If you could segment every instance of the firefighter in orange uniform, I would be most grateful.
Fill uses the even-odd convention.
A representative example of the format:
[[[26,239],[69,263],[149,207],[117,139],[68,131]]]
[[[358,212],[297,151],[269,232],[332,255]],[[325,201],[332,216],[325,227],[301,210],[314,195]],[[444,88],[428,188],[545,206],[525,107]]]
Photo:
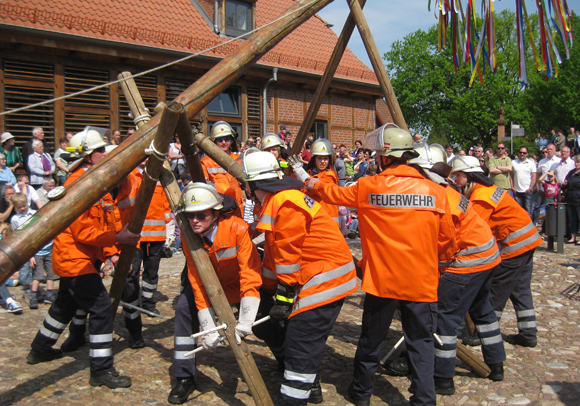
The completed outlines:
[[[284,378],[282,384],[279,405],[305,405],[309,402],[318,403],[323,401],[318,375],[323,348],[342,306],[345,297],[355,292],[357,288],[355,269],[348,245],[330,217],[318,202],[301,192],[302,182],[290,177],[284,177],[277,161],[272,154],[249,148],[243,155],[244,180],[248,182],[254,199],[262,204],[257,230],[265,233],[265,250],[271,269],[277,277],[276,304],[269,313],[272,319],[287,322]]]
[[[289,157],[289,162],[293,169],[295,175],[302,183],[310,177],[318,179],[322,182],[338,185],[338,175],[334,169],[334,164],[336,155],[331,143],[326,139],[318,139],[312,144],[311,151],[312,158],[309,162],[305,172],[300,161],[297,156]],[[303,192],[318,201],[331,217],[338,225],[339,221],[338,206],[323,201],[321,197],[315,190],[307,191],[304,188]]]
[[[238,208],[234,214],[242,218],[243,208],[243,194],[239,182],[208,155],[201,159],[201,163],[204,173],[205,179],[215,184],[228,185],[229,189],[226,194],[232,197],[238,205]],[[224,121],[218,121],[213,125],[210,136],[214,143],[219,147],[234,160],[239,160],[240,156],[235,140],[236,134],[230,125]]]
[[[421,156],[408,162],[410,164],[419,166],[428,178],[445,187],[456,232],[457,245],[459,250],[440,279],[438,290],[438,309],[437,332],[443,345],[436,344],[435,353],[435,389],[438,394],[451,395],[455,392],[454,384],[457,336],[456,332],[468,311],[477,328],[483,343],[482,350],[485,361],[490,368],[491,372],[488,378],[495,381],[500,381],[504,379],[503,364],[506,357],[498,321],[489,300],[492,277],[501,260],[496,241],[487,223],[479,217],[470,201],[448,185],[446,180],[452,168],[446,162],[446,151],[440,144],[415,143],[414,148]]]
[[[284,168],[288,167],[288,164],[284,158],[282,158],[282,154],[281,152],[282,148],[285,148],[285,145],[278,135],[273,133],[267,133],[264,137],[262,141],[262,150],[270,153],[274,155],[278,161],[280,167]]]
[[[103,249],[113,247],[114,243],[127,244],[136,244],[140,235],[129,233],[126,227],[117,233],[115,226],[108,223],[103,207],[104,203],[100,200],[55,238],[53,256],[54,272],[61,277],[57,299],[51,306],[40,330],[31,345],[32,349],[26,359],[30,365],[62,357],[62,351],[52,348],[68,323],[72,320],[78,308],[89,314],[90,350],[90,378],[89,383],[93,386],[105,385],[110,388],[127,387],[131,385],[131,378],[120,375],[114,370],[112,352],[113,312],[110,298],[94,264],[98,257],[104,261]],[[106,154],[102,133],[88,126],[83,132],[77,134],[71,139],[70,147],[76,149],[75,154],[80,157],[76,162],[77,167],[81,162],[84,168],[78,168],[71,178],[76,178],[89,167],[99,162]],[[112,256],[111,260],[115,263],[119,256]]]
[[[354,362],[353,380],[349,389],[350,400],[356,405],[369,405],[373,389],[374,373],[379,364],[381,346],[386,337],[396,308],[400,305],[403,331],[412,369],[411,391],[415,392],[410,399],[410,405],[435,405],[436,399],[434,384],[434,353],[433,334],[436,328],[437,306],[437,290],[440,272],[445,270],[439,267],[440,262],[446,263],[452,259],[456,249],[453,223],[445,189],[424,178],[417,169],[407,165],[407,160],[419,156],[414,150],[412,137],[408,131],[397,128],[388,128],[388,123],[366,136],[365,147],[376,151],[383,171],[377,176],[360,178],[357,184],[349,187],[340,187],[312,178],[307,182],[307,189],[316,191],[327,203],[357,208],[363,255],[362,264],[363,270],[362,289],[366,292],[361,334]]]
[[[277,358],[283,354],[284,344],[284,335],[279,323],[272,321],[268,321],[252,328],[252,324],[257,317],[266,316],[274,304],[273,297],[275,286],[268,289],[262,283],[261,271],[262,267],[257,250],[250,237],[248,224],[237,216],[221,213],[234,210],[235,204],[232,197],[219,195],[213,187],[203,183],[189,183],[182,193],[181,208],[186,214],[194,232],[202,237],[204,244],[229,303],[239,305],[240,312],[236,332],[236,339],[240,340],[253,332],[259,338],[263,339]],[[173,370],[176,382],[168,398],[169,403],[178,404],[186,402],[188,397],[195,389],[195,355],[185,355],[195,348],[195,340],[190,337],[199,330],[200,325],[204,331],[216,326],[215,314],[189,251],[185,250],[188,274],[176,307],[175,326],[175,346]],[[215,332],[203,336],[203,347],[214,348],[224,337]]]
[[[533,269],[533,255],[535,248],[541,244],[542,240],[526,212],[504,189],[495,186],[491,180],[484,175],[478,160],[473,157],[466,157],[457,157],[453,162],[453,172],[457,187],[461,188],[463,194],[473,203],[473,207],[480,216],[490,227],[499,245],[502,262],[494,273],[491,286],[490,301],[499,321],[508,298],[510,299],[516,312],[519,333],[508,335],[505,340],[511,344],[534,348],[537,344],[537,326],[530,283]]]

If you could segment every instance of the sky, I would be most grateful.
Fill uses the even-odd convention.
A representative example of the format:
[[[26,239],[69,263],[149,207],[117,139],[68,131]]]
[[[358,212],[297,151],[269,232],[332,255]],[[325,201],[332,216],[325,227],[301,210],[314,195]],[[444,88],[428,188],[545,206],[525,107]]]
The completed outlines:
[[[371,32],[381,55],[390,50],[391,44],[397,40],[401,40],[407,35],[420,29],[426,30],[438,22],[433,11],[435,0],[431,0],[432,6],[431,12],[427,11],[429,0],[367,0],[363,11]],[[346,0],[335,0],[317,14],[328,23],[335,25],[331,27],[338,36],[350,11]],[[371,64],[357,29],[354,31],[348,46],[358,58],[371,68]],[[497,14],[506,8],[515,11],[515,0],[495,0],[494,7]],[[569,7],[576,13],[580,13],[580,0],[568,0]],[[529,0],[525,2],[529,14],[535,12],[536,8],[533,0]],[[475,2],[479,12],[481,5],[481,0]],[[462,0],[464,10],[468,1]]]

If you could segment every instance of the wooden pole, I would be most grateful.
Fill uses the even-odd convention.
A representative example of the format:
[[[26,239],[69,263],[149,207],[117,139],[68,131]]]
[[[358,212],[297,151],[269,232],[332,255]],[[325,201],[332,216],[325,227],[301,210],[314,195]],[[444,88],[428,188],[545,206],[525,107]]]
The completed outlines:
[[[408,130],[407,126],[393,89],[389,78],[369,28],[361,7],[357,0],[347,0],[353,16],[374,69],[385,97],[386,102],[393,117],[394,122],[401,128]]]
[[[273,405],[265,384],[246,343],[242,341],[241,345],[236,344],[235,333],[236,320],[232,312],[231,308],[200,237],[194,233],[187,218],[183,212],[176,213],[181,193],[174,176],[167,162],[160,178],[170,205],[175,216],[188,250],[189,250],[215,312],[221,323],[225,323],[227,327],[224,333],[229,342],[240,368],[245,381],[248,385],[256,405]]]
[[[145,151],[156,134],[160,118],[158,113],[103,160],[88,170],[80,181],[67,188],[67,193],[62,199],[49,203],[36,213],[26,225],[6,239],[0,242],[0,283],[4,282],[44,245],[54,238],[94,204],[100,198],[114,188],[118,182],[129,174],[145,157]],[[254,34],[238,48],[175,99],[186,106],[187,116],[191,118],[231,85],[249,68],[297,27],[333,0],[305,0],[293,4],[277,22]]]
[[[198,149],[195,143],[193,132],[186,114],[185,112],[180,116],[176,127],[176,131],[181,141],[181,150],[184,157],[191,177],[193,182],[205,182],[205,180]],[[199,129],[196,129],[196,134],[199,134]]]
[[[155,179],[159,178],[160,173],[166,158],[162,156],[158,156],[154,154],[148,161],[145,168],[142,182],[138,191],[128,225],[128,230],[133,233],[138,234],[141,232],[157,182]],[[136,250],[136,246],[132,245],[123,245],[109,292],[109,294],[113,300],[113,317],[116,315],[118,307],[124,288],[126,280],[131,270]],[[162,154],[166,153],[174,133],[177,120],[181,114],[185,112],[183,105],[175,102],[169,102],[162,112],[160,123],[153,145],[155,150]],[[138,99],[142,100],[140,96],[137,91]],[[129,102],[130,107],[133,102]]]
[[[228,154],[221,150],[212,140],[200,133],[195,135],[195,140],[200,149],[202,150],[230,174],[235,178],[242,183],[244,183],[243,176],[243,169],[240,163],[235,160]]]
[[[308,109],[305,117],[299,129],[298,134],[291,149],[290,156],[295,155],[300,153],[303,145],[316,117],[323,99],[326,94],[349,41],[355,26],[354,18],[351,11],[344,25],[322,78],[317,88],[312,101]],[[285,174],[289,175],[293,169],[289,167],[285,169]],[[366,0],[359,0],[361,8],[365,5]]]

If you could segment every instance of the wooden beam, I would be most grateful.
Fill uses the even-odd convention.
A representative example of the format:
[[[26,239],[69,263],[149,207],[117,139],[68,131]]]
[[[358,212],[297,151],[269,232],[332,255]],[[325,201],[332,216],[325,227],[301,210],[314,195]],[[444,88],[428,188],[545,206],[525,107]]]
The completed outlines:
[[[396,97],[386,70],[363,13],[362,9],[357,0],[347,0],[353,16],[374,69],[385,97],[388,106],[393,117],[394,122],[401,128],[408,130],[406,123]]]

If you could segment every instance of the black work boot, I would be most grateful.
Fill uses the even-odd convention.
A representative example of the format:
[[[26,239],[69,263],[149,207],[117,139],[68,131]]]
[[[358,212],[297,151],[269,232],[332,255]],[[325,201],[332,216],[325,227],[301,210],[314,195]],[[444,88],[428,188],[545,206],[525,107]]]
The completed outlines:
[[[316,381],[313,385],[311,389],[311,392],[308,401],[308,403],[318,404],[323,402],[323,396],[320,381]]]
[[[190,394],[194,392],[196,388],[195,378],[191,377],[192,378],[177,378],[175,386],[172,389],[170,393],[168,398],[168,402],[172,404],[182,404],[186,402]]]
[[[481,346],[481,340],[477,333],[473,333],[475,334],[466,337],[462,339],[462,344],[468,346]]]
[[[132,383],[131,378],[127,376],[121,376],[115,371],[110,371],[105,374],[97,376],[91,375],[89,382],[90,386],[100,386],[104,385],[111,389],[119,388],[123,388],[130,387]]]
[[[132,349],[137,349],[144,348],[145,346],[144,340],[142,336],[142,334],[139,330],[139,332],[129,333],[131,334],[131,338],[129,340],[129,347]]]
[[[412,373],[411,371],[408,359],[408,355],[406,351],[402,351],[397,359],[386,361],[383,366],[385,370],[387,375],[394,376],[406,376]]]
[[[348,389],[348,398],[347,396],[348,401],[355,405],[356,406],[370,406],[370,399],[362,399],[357,396],[352,387],[352,382]]]
[[[525,337],[520,334],[511,334],[506,337],[506,341],[511,344],[514,345],[518,345],[524,347],[529,347],[531,348],[536,347],[537,343],[537,338],[527,338]]]
[[[500,363],[496,364],[487,364],[491,371],[489,376],[487,378],[493,381],[502,381],[504,378],[504,374],[503,363]]]
[[[61,346],[61,350],[65,352],[71,352],[75,351],[86,343],[86,339],[83,332],[83,334],[81,335],[72,334],[67,337],[67,338],[63,343]]]
[[[434,379],[435,385],[435,390],[436,394],[445,395],[453,395],[455,392],[453,378],[439,378],[435,377]]]
[[[63,352],[58,349],[50,348],[41,352],[31,349],[31,350],[27,357],[27,363],[32,365],[37,364],[43,362],[48,362],[53,360],[58,359],[63,357]]]

